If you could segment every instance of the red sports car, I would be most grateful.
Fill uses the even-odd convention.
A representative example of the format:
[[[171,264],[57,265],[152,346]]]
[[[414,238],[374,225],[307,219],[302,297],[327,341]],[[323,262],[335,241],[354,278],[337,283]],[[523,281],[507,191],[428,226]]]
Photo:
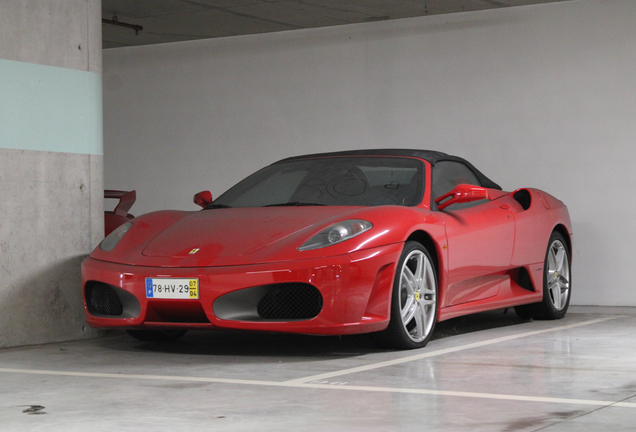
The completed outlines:
[[[181,337],[187,329],[242,329],[313,334],[371,333],[377,342],[400,349],[426,346],[437,322],[462,315],[512,306],[522,318],[560,319],[567,312],[570,296],[572,233],[569,215],[564,203],[544,192],[529,187],[505,192],[464,159],[434,151],[387,149],[315,154],[284,159],[254,173],[213,201],[209,191],[195,195],[195,202],[204,207],[201,211],[160,211],[139,216],[114,230],[81,265],[87,322],[97,328],[123,328],[140,340],[161,340]]]

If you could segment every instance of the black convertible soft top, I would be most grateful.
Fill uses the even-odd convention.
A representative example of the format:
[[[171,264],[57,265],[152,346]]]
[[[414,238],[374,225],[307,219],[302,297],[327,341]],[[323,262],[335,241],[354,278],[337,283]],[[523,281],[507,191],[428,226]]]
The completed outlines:
[[[462,163],[472,170],[478,179],[483,187],[501,190],[502,188],[497,184],[489,179],[469,162],[460,157],[449,155],[443,152],[428,150],[404,149],[367,149],[363,150],[356,150],[322,153],[313,154],[290,157],[275,163],[285,162],[310,158],[338,156],[399,156],[416,157],[427,161],[434,166],[437,162],[444,161],[453,161]]]

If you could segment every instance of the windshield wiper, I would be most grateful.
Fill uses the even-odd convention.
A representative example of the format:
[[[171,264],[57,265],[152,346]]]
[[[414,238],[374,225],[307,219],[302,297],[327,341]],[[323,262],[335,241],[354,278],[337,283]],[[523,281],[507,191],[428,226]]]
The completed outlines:
[[[228,208],[232,208],[231,206],[223,204],[210,204],[203,209],[205,210],[211,209]]]
[[[325,204],[312,203],[304,202],[289,202],[287,203],[283,203],[266,205],[263,207],[292,206],[325,206]]]

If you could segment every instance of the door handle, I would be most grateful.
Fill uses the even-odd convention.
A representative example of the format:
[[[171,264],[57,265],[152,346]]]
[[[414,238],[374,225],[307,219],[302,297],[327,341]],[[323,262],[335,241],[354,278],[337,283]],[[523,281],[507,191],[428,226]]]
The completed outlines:
[[[500,208],[504,210],[508,210],[511,208],[506,204],[502,204],[501,206],[500,204]]]

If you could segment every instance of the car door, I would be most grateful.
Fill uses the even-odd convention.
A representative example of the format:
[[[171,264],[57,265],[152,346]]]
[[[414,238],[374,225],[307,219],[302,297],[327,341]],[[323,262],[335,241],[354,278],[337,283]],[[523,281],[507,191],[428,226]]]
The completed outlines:
[[[439,212],[446,229],[447,241],[448,283],[446,292],[442,293],[441,305],[450,306],[485,299],[496,295],[504,273],[510,266],[514,243],[515,225],[514,218],[508,206],[497,201],[483,200],[472,202],[452,205]],[[435,164],[432,179],[433,197],[436,198],[451,190],[458,184],[469,184],[481,186],[477,177],[470,168],[460,162],[452,161],[442,161]]]

